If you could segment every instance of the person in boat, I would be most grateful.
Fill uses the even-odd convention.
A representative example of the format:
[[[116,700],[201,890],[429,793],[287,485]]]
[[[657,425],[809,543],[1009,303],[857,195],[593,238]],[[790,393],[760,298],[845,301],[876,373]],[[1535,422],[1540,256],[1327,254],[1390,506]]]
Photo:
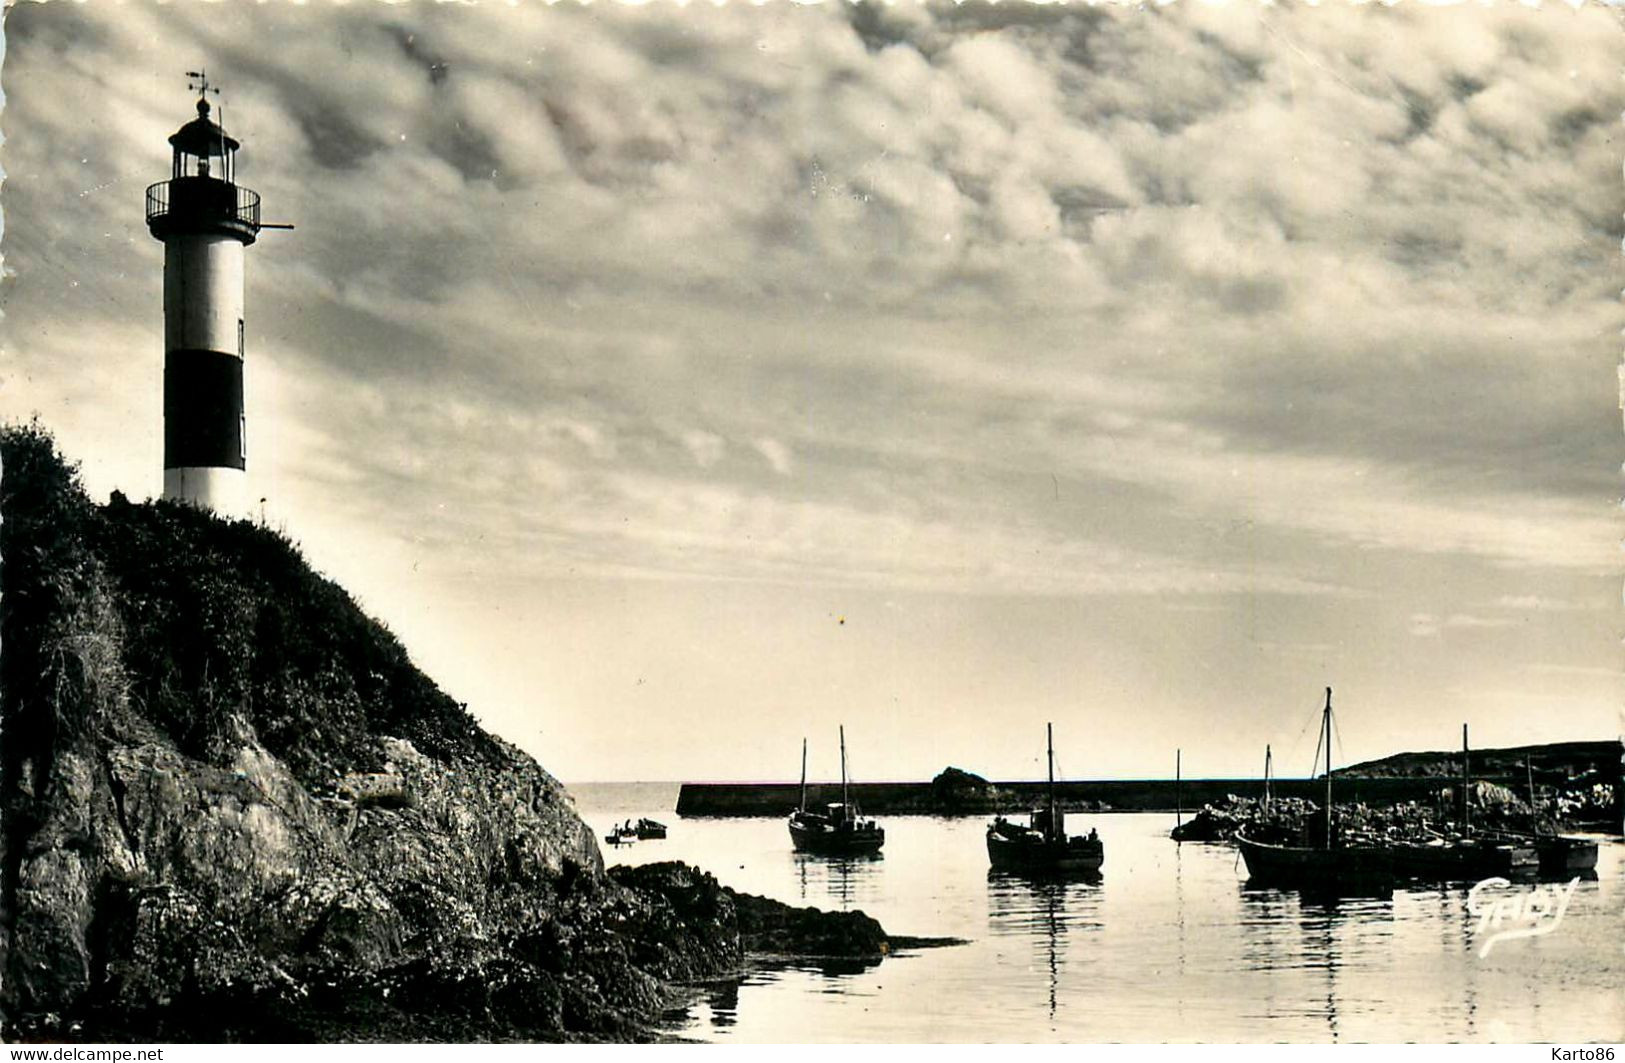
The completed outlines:
[[[1090,842],[1098,841],[1098,831],[1092,827],[1088,837]]]

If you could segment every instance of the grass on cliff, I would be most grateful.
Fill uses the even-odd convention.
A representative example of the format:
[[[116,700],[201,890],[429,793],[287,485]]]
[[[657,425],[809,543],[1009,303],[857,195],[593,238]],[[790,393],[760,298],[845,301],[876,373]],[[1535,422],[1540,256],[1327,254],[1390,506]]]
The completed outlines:
[[[73,467],[58,453],[48,432],[36,424],[0,427],[0,717],[8,775],[27,757],[48,765],[57,746],[97,723],[97,716],[126,706],[161,729],[187,754],[211,762],[230,754],[232,717],[248,720],[267,749],[286,763],[310,790],[327,791],[342,772],[379,769],[379,734],[407,738],[424,754],[446,761],[469,756],[499,760],[498,746],[459,705],[412,665],[403,647],[383,625],[365,615],[342,588],[312,570],[285,536],[247,521],[226,521],[168,501],[133,505],[117,493],[105,507],[90,502]]]

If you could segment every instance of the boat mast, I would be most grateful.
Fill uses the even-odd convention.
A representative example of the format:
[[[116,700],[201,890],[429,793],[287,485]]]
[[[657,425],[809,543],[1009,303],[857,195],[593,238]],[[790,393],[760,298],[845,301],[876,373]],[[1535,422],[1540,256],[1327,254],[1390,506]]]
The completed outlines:
[[[1328,850],[1332,847],[1332,771],[1331,748],[1332,736],[1331,715],[1332,711],[1331,700],[1332,690],[1329,686],[1326,690],[1326,701],[1323,715],[1324,739],[1326,750],[1326,791],[1325,806],[1326,828],[1325,832],[1326,846]]]
[[[1470,796],[1469,792],[1470,780],[1468,724],[1464,722],[1462,727],[1463,743],[1462,778],[1462,819],[1464,832],[1470,833],[1471,829]]]
[[[800,801],[800,811],[806,812],[806,775],[807,753],[807,740],[804,736],[801,764]]]
[[[1052,838],[1057,834],[1056,825],[1057,807],[1054,777],[1053,737],[1053,723],[1046,723],[1047,741],[1048,783],[1048,821],[1046,825],[1046,836]]]
[[[1272,758],[1271,747],[1267,743],[1264,771],[1264,786],[1263,809],[1267,814],[1271,804],[1271,790]]]
[[[1182,750],[1176,747],[1176,829],[1182,826]]]
[[[1530,812],[1530,829],[1532,835],[1539,832],[1539,820],[1536,812],[1535,791],[1532,776],[1532,760],[1531,755],[1526,753],[1526,779]]]
[[[844,724],[839,727],[840,739],[841,766],[842,778],[842,800],[843,808],[849,807],[846,756],[844,740]]]

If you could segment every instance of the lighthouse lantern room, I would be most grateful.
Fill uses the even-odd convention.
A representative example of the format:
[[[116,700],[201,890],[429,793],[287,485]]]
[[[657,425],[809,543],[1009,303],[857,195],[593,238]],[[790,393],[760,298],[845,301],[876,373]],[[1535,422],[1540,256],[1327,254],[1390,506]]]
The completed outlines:
[[[261,227],[259,194],[235,183],[237,141],[212,119],[208,96],[214,90],[200,71],[190,75],[198,92],[197,116],[168,138],[173,150],[171,178],[148,187],[146,195],[146,222],[153,236],[164,243],[164,498],[198,506],[228,517],[244,516],[246,497],[246,421],[244,405],[244,249],[254,242]]]

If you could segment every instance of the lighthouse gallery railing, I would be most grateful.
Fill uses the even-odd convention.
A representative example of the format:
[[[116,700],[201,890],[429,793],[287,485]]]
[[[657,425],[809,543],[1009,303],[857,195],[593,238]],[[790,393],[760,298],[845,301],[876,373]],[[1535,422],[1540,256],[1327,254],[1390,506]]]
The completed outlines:
[[[260,197],[257,192],[241,186],[209,178],[184,177],[153,184],[146,189],[146,219],[149,225],[156,219],[168,217],[173,213],[176,218],[233,222],[258,230],[260,226]]]

